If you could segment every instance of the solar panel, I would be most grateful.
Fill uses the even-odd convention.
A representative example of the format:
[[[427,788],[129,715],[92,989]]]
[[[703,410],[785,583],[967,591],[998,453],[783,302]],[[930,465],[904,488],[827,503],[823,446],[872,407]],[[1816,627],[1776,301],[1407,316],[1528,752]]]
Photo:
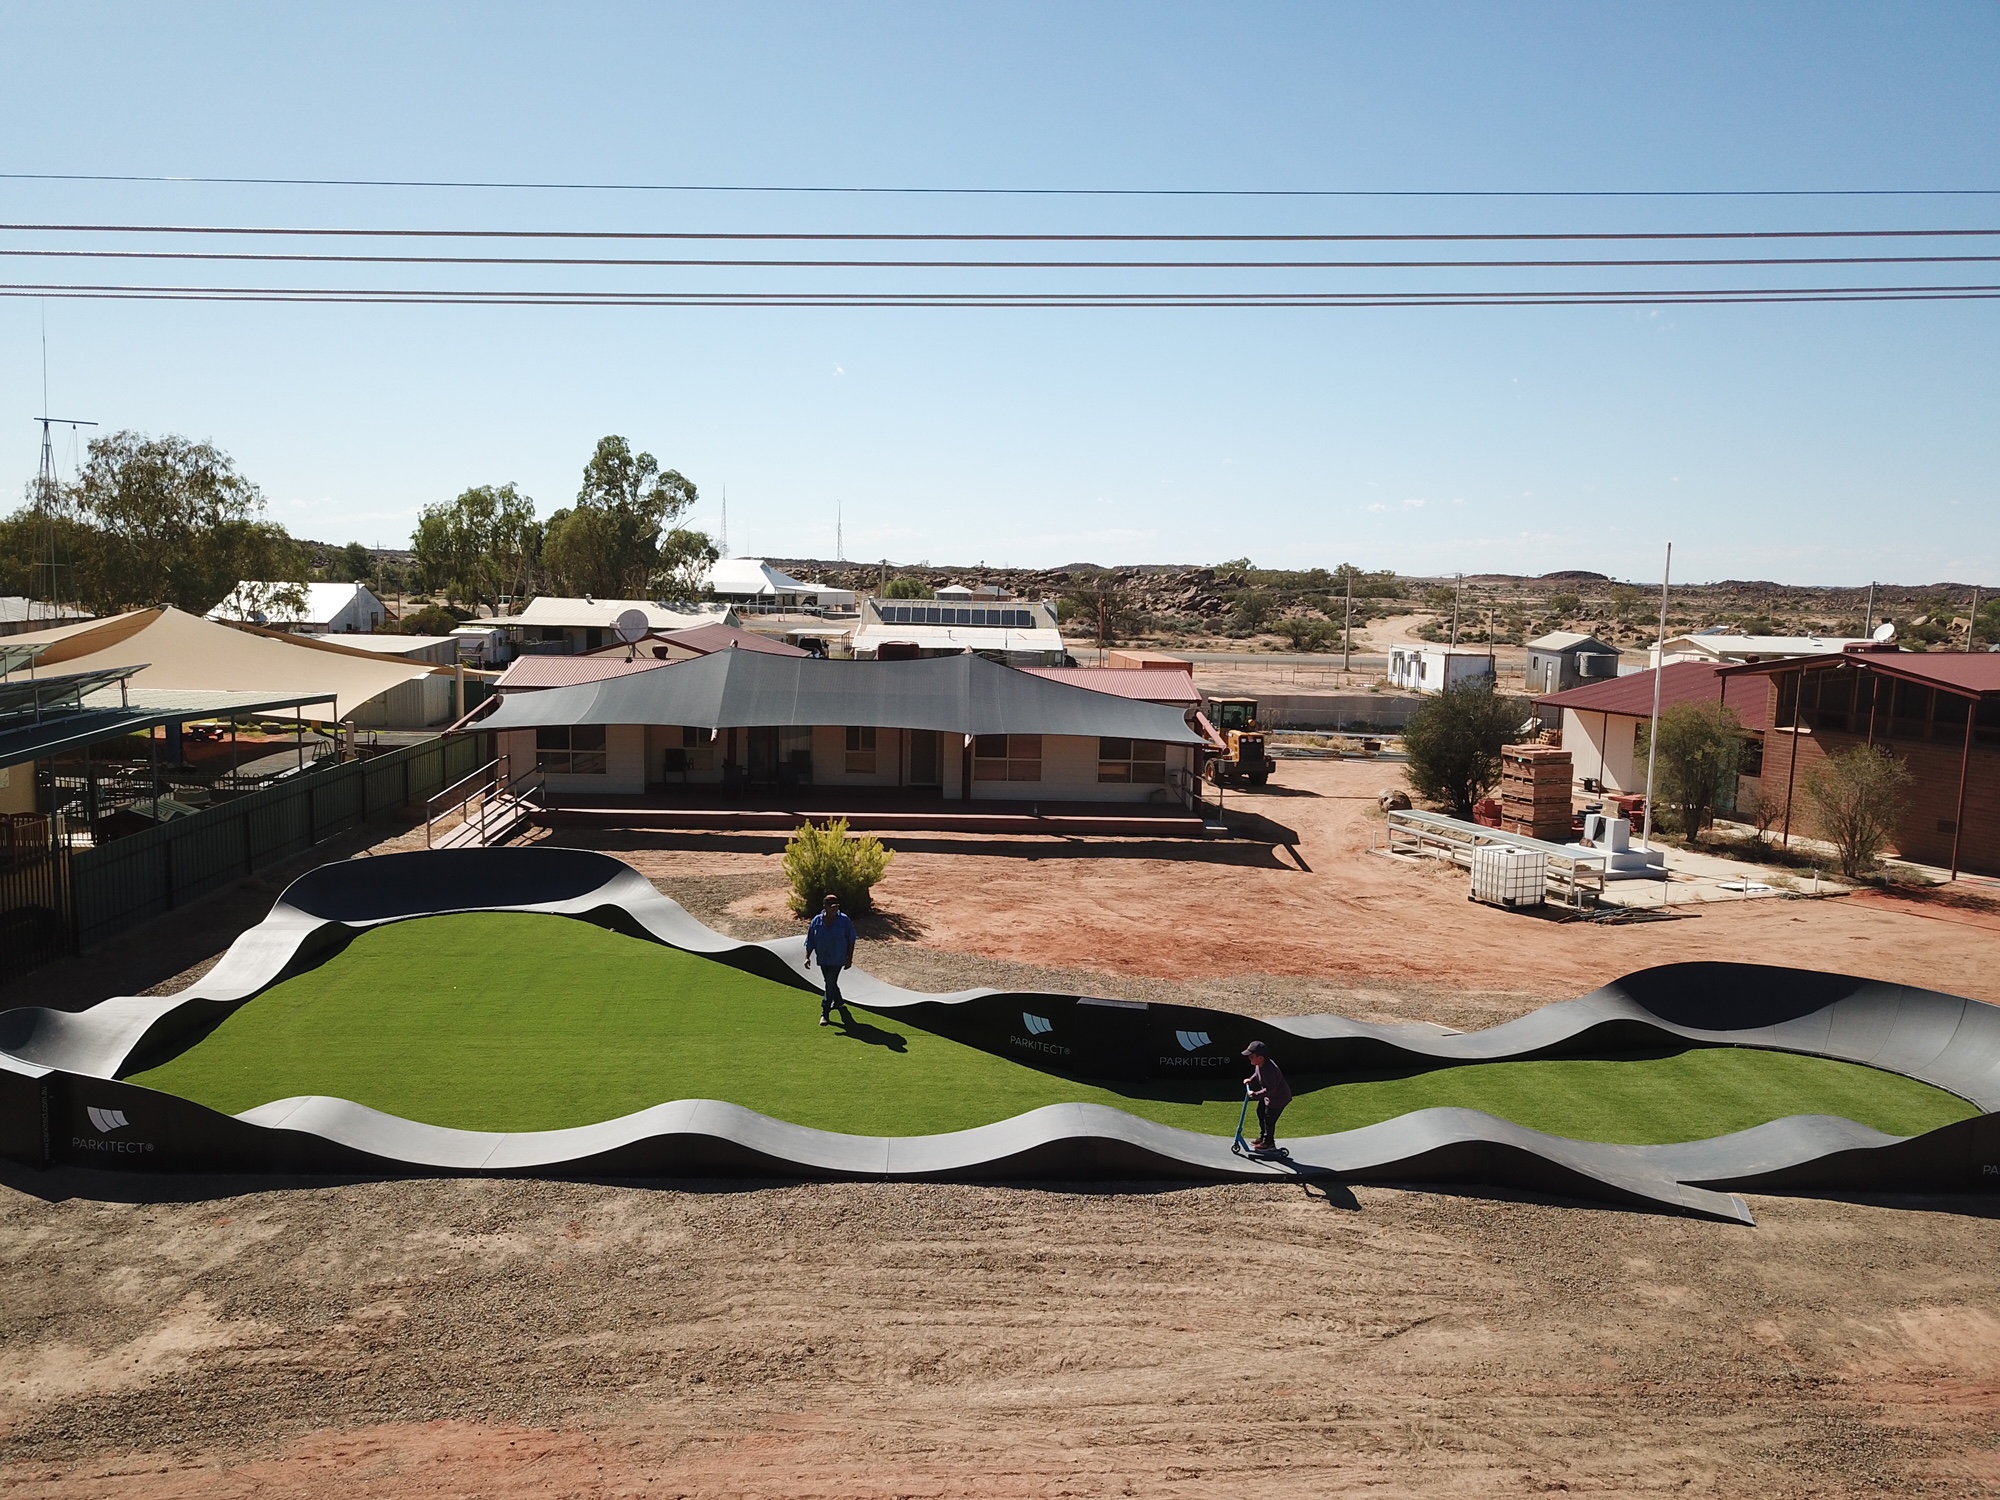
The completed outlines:
[[[0,682],[0,722],[28,718],[37,720],[55,714],[80,712],[85,694],[123,681],[144,668],[140,665]]]

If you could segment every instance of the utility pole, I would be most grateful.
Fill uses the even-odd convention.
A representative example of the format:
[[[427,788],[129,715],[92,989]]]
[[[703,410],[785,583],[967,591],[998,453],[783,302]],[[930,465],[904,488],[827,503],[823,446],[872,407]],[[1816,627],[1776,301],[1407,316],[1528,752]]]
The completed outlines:
[[[1459,614],[1463,576],[1460,572],[1455,583],[1450,640],[1450,646],[1455,649],[1458,644]]]
[[[1642,844],[1650,852],[1650,837],[1654,821],[1653,810],[1654,774],[1657,763],[1657,736],[1661,707],[1661,693],[1664,671],[1664,643],[1667,621],[1671,566],[1671,541],[1667,545],[1665,570],[1663,579],[1658,645],[1655,654],[1653,703],[1648,745],[1645,802],[1646,806]]]
[[[728,553],[728,527],[727,488],[725,480],[721,489],[721,509],[718,550],[720,555],[726,557]]]
[[[1868,588],[1866,611],[1862,634],[1866,636],[1872,636],[1875,626],[1874,618],[1876,585],[1872,580]]]
[[[1981,591],[1980,587],[1975,585],[1973,589],[1971,605],[1968,621],[1966,648],[1967,652],[1972,652],[1976,635]]]
[[[836,561],[844,563],[844,502],[837,500],[836,547]]]
[[[1353,572],[1350,565],[1346,573],[1346,600],[1343,639],[1343,675],[1347,674],[1351,669],[1351,635],[1353,592]]]

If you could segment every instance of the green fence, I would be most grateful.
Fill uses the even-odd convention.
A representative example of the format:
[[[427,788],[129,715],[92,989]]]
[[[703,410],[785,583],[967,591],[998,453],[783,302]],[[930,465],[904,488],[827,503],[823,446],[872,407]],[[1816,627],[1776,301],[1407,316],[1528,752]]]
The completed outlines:
[[[475,770],[484,758],[483,735],[436,739],[381,755],[313,769],[283,784],[231,800],[70,857],[70,891],[76,949],[83,952],[129,928],[302,851],[385,810],[417,804]]]

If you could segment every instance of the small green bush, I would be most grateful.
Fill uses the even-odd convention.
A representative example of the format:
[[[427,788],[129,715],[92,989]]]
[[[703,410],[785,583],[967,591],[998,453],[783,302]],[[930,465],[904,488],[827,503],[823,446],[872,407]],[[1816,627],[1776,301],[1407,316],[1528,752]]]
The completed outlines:
[[[871,887],[883,878],[894,855],[872,834],[850,835],[848,820],[842,818],[822,826],[806,823],[797,829],[787,844],[782,865],[792,889],[791,908],[795,915],[806,916],[819,911],[826,895],[833,894],[849,915],[860,915],[872,909]]]

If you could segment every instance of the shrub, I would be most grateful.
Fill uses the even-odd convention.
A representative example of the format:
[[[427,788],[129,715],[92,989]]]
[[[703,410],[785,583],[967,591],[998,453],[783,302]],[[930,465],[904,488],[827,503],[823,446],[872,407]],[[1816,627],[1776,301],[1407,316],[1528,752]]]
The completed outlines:
[[[883,591],[883,597],[890,599],[903,600],[929,598],[932,594],[929,586],[921,579],[905,575],[900,575],[889,580]]]
[[[1278,621],[1275,627],[1278,634],[1285,639],[1295,652],[1321,652],[1333,649],[1339,637],[1338,629],[1327,620],[1296,616],[1291,616]]]
[[[1911,774],[1902,761],[1871,745],[1858,745],[1808,767],[1804,774],[1805,799],[1822,834],[1836,846],[1843,875],[1853,879],[1874,864],[1892,837],[1907,807]]]
[[[1253,634],[1262,630],[1274,612],[1275,602],[1267,592],[1252,590],[1239,595],[1236,600],[1232,618],[1232,627],[1247,634]]]
[[[444,606],[430,603],[421,609],[405,615],[400,621],[399,630],[404,634],[434,636],[449,635],[461,621],[459,616]]]
[[[1447,807],[1453,816],[1470,819],[1475,802],[1499,780],[1501,751],[1518,731],[1528,712],[1520,700],[1500,695],[1484,684],[1458,686],[1423,701],[1411,717],[1404,732],[1408,780],[1414,791]]]
[[[850,915],[860,915],[872,909],[871,887],[882,879],[894,855],[873,834],[850,835],[848,820],[843,818],[821,826],[806,822],[797,829],[787,844],[782,865],[792,889],[791,910],[802,917],[819,911],[826,895],[833,894]]]
[[[1709,821],[1718,797],[1727,785],[1732,789],[1744,751],[1743,725],[1735,712],[1720,702],[1677,703],[1662,714],[1659,725],[1659,763],[1656,769],[1656,793],[1658,800],[1674,811],[1677,829],[1690,840],[1697,839]]]

